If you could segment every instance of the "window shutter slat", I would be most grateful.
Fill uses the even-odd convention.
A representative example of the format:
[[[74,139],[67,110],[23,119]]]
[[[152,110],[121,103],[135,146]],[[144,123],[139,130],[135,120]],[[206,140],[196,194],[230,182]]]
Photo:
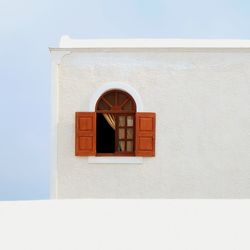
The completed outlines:
[[[150,157],[151,156],[155,156],[155,131],[156,115],[155,113],[137,112],[136,115],[136,153],[135,151],[136,156],[146,156]]]
[[[75,155],[78,156],[91,156],[96,154],[96,113],[94,112],[76,112],[75,129]]]

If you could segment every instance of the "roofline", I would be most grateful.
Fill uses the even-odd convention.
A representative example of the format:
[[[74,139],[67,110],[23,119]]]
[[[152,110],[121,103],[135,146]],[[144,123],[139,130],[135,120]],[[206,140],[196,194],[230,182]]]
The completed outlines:
[[[250,40],[232,39],[73,39],[68,36],[62,36],[60,42],[59,48],[50,48],[51,51],[58,50],[63,50],[86,49],[102,49],[109,48],[107,49],[124,48],[131,48],[135,49],[144,48],[246,48],[250,48]]]

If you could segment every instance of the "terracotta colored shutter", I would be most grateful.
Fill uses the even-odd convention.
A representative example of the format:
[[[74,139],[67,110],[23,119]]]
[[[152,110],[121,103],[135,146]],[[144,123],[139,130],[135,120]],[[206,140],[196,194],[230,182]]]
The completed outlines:
[[[135,151],[136,156],[154,156],[155,154],[155,126],[156,114],[154,113],[137,112],[136,115],[136,153]]]
[[[88,156],[95,155],[96,151],[96,113],[94,112],[76,112],[75,137],[75,155],[78,156]]]

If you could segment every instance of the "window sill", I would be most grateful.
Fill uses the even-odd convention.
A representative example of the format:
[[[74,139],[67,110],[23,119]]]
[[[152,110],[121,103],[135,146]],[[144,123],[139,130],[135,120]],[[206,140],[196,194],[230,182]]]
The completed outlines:
[[[143,157],[109,157],[108,156],[102,157],[89,156],[88,159],[88,163],[91,164],[97,163],[100,164],[142,164],[143,162]]]

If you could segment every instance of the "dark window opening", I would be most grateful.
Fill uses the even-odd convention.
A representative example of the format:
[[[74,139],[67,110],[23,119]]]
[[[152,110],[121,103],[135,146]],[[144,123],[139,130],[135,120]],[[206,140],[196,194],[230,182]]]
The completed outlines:
[[[101,114],[97,114],[97,153],[114,153],[115,151],[115,131],[108,123],[104,117],[103,114],[99,113]]]

